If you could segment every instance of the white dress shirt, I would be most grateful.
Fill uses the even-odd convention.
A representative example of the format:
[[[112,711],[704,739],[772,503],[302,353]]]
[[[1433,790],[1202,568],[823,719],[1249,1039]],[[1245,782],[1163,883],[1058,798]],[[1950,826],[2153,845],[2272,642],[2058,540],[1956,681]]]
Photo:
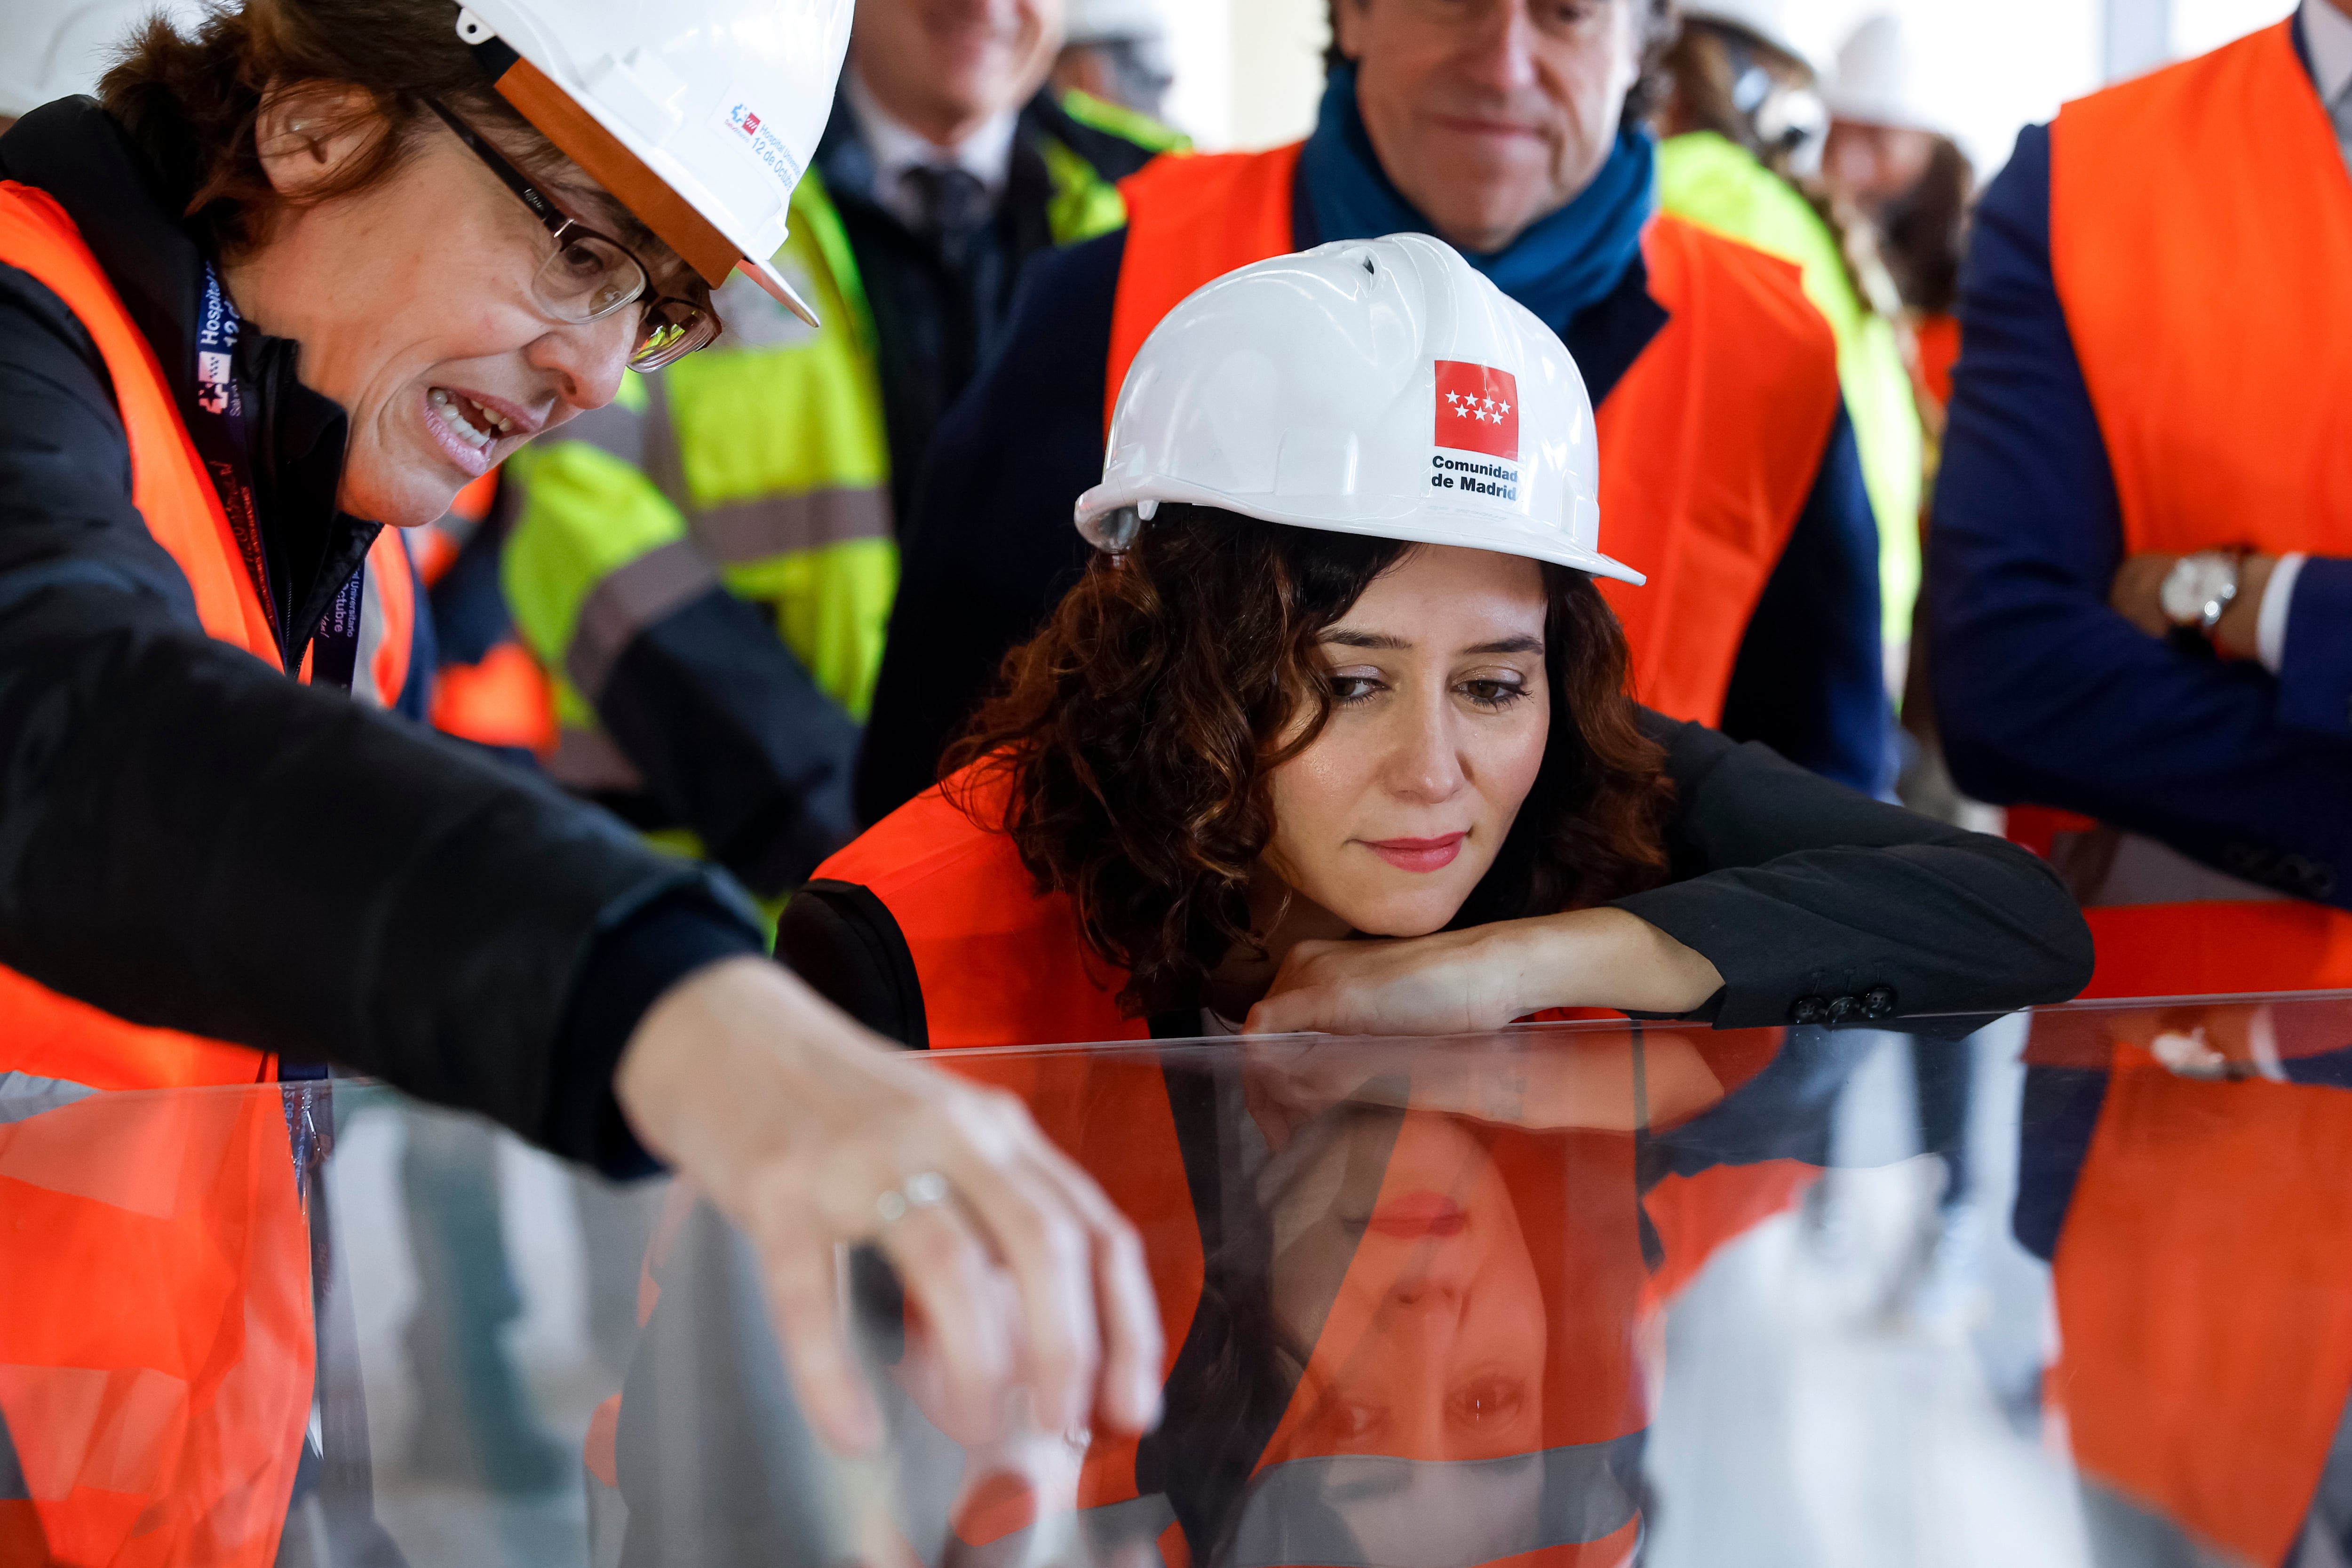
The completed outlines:
[[[2300,7],[2300,21],[2315,81],[2324,105],[2333,110],[2352,82],[2352,17],[2336,9],[2330,0],[2304,0]],[[2339,143],[2346,140],[2339,125]]]
[[[883,109],[852,62],[843,76],[843,89],[876,166],[875,201],[911,228],[919,228],[924,221],[922,200],[905,179],[916,167],[959,168],[976,178],[994,204],[1007,184],[1017,121],[1016,111],[1005,110],[952,148],[935,144]]]
[[[2340,154],[2352,171],[2352,19],[2328,0],[2302,0],[2298,16],[2315,89],[2334,121]],[[2268,582],[2257,618],[2257,648],[2260,663],[2275,675],[2282,668],[2293,594],[2306,555],[2298,552],[2281,556]]]

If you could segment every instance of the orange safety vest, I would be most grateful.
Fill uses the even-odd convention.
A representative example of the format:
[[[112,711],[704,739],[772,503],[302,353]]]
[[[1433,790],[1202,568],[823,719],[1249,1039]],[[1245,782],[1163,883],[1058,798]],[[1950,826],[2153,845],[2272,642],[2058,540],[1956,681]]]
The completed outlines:
[[[2179,1078],[2137,1046],[2116,1047],[2103,1104],[2053,1257],[2053,1286],[2063,1351],[2044,1381],[2082,1471],[2238,1562],[2283,1563],[2310,1507],[2352,1388],[2352,1320],[2341,1308],[2352,1290],[2352,1258],[2341,1244],[2352,1223],[2352,1095],[2335,1088],[2259,1081],[2211,1082]]]
[[[2211,53],[2065,105],[2051,130],[2050,250],[2053,279],[2114,472],[2126,551],[2183,552],[2239,543],[2266,552],[2352,555],[2352,460],[2337,416],[2352,389],[2352,192],[2330,122],[2283,22]],[[2089,997],[2352,987],[2352,914],[2311,902],[2214,902],[2096,908],[2087,912],[2100,949]],[[2047,816],[2023,808],[2017,837],[2050,830]]]
[[[1675,718],[1717,723],[1746,627],[1809,494],[1841,401],[1834,340],[1822,315],[1804,299],[1794,267],[1669,216],[1654,218],[1643,239],[1650,292],[1671,317],[1597,409],[1601,506],[1612,553],[1648,575],[1646,587],[1605,581],[1600,585],[1624,626],[1632,654],[1632,689],[1643,702]],[[1189,293],[1228,270],[1292,250],[1293,188],[1300,142],[1256,154],[1162,155],[1119,185],[1129,216],[1106,375],[1106,426],[1129,366],[1153,326]]]
[[[1308,1521],[1336,1517],[1323,1502],[1428,1486],[1442,1509],[1491,1483],[1500,1516],[1493,1555],[1552,1568],[1623,1562],[1640,1531],[1635,1498],[1616,1489],[1646,1419],[1634,1331],[1721,1244],[1790,1204],[1815,1173],[1788,1161],[1669,1179],[1649,1205],[1674,1267],[1654,1279],[1643,1261],[1631,1133],[1486,1130],[1480,1135],[1529,1242],[1550,1343],[1538,1390],[1542,1419],[1467,1489],[1412,1466],[1457,1466],[1464,1454],[1391,1441],[1375,1453],[1353,1453],[1320,1396],[1392,1342],[1380,1321],[1385,1284],[1360,1274],[1396,1264],[1366,1248],[1355,1260],[1297,1391],[1256,1468],[1255,1484],[1269,1514]],[[1148,1024],[1120,1015],[1115,998],[1126,977],[1087,952],[1066,895],[1038,892],[1009,835],[996,830],[1010,784],[965,770],[900,808],[818,868],[817,878],[863,886],[887,909],[908,943],[933,1048],[1147,1040]],[[987,1053],[944,1066],[1015,1094],[1142,1231],[1172,1366],[1199,1302],[1205,1265],[1158,1053],[1109,1051],[1081,1054]],[[1102,1439],[1089,1452],[1077,1493],[1081,1510],[1138,1508],[1137,1443]],[[1034,1522],[1034,1505],[1016,1489],[954,1521],[967,1547],[994,1546]],[[1779,1040],[1750,1030],[1700,1048],[1705,1065],[1726,1091],[1762,1069]],[[1175,1568],[1192,1560],[1178,1526],[1157,1536],[1160,1561]],[[1315,1565],[1322,1536],[1286,1537],[1282,1563]],[[1580,1499],[1575,1526],[1559,1511],[1507,1513],[1540,1495],[1555,1511]],[[1401,1142],[1445,1117],[1408,1111]],[[1349,1561],[1345,1534],[1331,1538],[1332,1562]]]
[[[14,1267],[0,1295],[0,1411],[30,1495],[0,1501],[0,1542],[32,1561],[123,1568],[267,1568],[275,1559],[313,1395],[310,1240],[278,1094],[103,1094],[0,1126],[0,1236]],[[154,353],[68,216],[45,192],[0,181],[0,258],[49,287],[89,332],[108,368],[132,462],[132,498],[151,532],[187,578],[205,632],[278,666],[268,616]],[[240,1046],[131,1024],[0,968],[0,1068],[100,1090],[171,1089],[270,1082],[276,1058]],[[395,531],[387,530],[372,548],[354,696],[390,705],[407,677],[415,610],[412,569]]]
[[[58,295],[90,333],[109,370],[131,454],[134,501],[149,529],[190,583],[205,633],[277,666],[279,658],[270,622],[215,490],[181,420],[168,379],[101,268],[62,208],[44,192],[13,182],[0,182],[0,259],[30,274]],[[0,1068],[102,1089],[161,1088],[269,1080],[276,1076],[274,1058],[241,1047],[129,1024],[0,967]],[[388,707],[398,700],[408,673],[416,610],[413,571],[396,531],[386,529],[369,550],[362,637],[364,657],[354,673],[354,696]]]

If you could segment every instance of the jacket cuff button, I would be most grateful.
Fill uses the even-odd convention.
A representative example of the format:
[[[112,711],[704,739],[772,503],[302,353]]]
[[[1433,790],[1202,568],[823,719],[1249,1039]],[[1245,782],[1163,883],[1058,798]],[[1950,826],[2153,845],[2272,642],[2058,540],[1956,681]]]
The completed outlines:
[[[1862,1000],[1864,1016],[1871,1019],[1882,1019],[1892,1016],[1897,1011],[1898,998],[1895,990],[1890,986],[1879,985],[1871,988],[1863,994]]]
[[[1862,1016],[1864,1005],[1860,999],[1849,994],[1832,998],[1827,1006],[1827,1021],[1833,1026],[1847,1023]]]
[[[1816,995],[1807,995],[1799,998],[1792,1004],[1790,1013],[1790,1023],[1796,1025],[1812,1025],[1823,1022],[1828,1014],[1829,1004],[1822,997]]]

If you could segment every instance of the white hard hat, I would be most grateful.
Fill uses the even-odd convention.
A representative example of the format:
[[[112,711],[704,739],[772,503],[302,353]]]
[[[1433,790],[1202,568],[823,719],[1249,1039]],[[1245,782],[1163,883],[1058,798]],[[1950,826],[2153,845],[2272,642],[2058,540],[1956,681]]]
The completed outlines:
[[[1166,35],[1168,24],[1163,0],[1067,0],[1064,37],[1066,45],[1078,46],[1119,40],[1160,38]]]
[[[1699,0],[1682,8],[1685,20],[1717,23],[1742,29],[1805,66],[1818,77],[1822,74],[1825,63],[1811,40],[1791,25],[1789,0]]]
[[[1114,406],[1104,479],[1076,502],[1078,531],[1099,549],[1124,549],[1163,501],[1199,504],[1294,526],[1519,554],[1639,584],[1643,575],[1598,552],[1598,465],[1594,418],[1583,379],[1559,336],[1438,239],[1416,233],[1339,242],[1239,268],[1196,290],[1166,315],[1139,350]]]
[[[500,95],[716,287],[739,267],[812,325],[817,319],[770,261],[787,237],[787,205],[828,120],[851,26],[852,0],[467,0],[457,14],[457,33],[491,68]]]
[[[1824,88],[1824,98],[1833,117],[1861,123],[1933,132],[1943,128],[1924,105],[1907,31],[1898,16],[1883,13],[1869,17],[1852,33],[1838,52],[1834,69]]]
[[[200,19],[201,8],[192,0],[8,0],[0,5],[0,117],[19,117],[42,104],[62,97],[95,91],[100,78],[113,62],[112,55],[135,27],[158,12],[178,24]]]

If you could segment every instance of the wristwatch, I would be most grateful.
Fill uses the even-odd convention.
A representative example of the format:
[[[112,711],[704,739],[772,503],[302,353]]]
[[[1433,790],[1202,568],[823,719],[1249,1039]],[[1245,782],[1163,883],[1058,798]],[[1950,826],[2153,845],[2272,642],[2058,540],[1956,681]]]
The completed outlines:
[[[2172,566],[2159,587],[2159,605],[2168,621],[2176,628],[2210,639],[2214,628],[2238,594],[2243,550],[2228,551],[2203,551],[2183,556]]]

